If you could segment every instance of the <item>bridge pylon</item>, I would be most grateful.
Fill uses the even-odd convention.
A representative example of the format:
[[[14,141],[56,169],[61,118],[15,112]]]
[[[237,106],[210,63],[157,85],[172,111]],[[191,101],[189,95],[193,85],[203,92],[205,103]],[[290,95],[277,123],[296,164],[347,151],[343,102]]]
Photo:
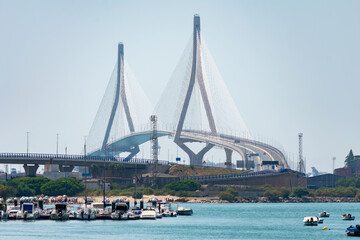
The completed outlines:
[[[190,164],[195,165],[202,165],[203,156],[215,145],[208,142],[202,150],[195,154],[185,143],[191,141],[186,138],[181,138],[181,133],[183,129],[186,116],[189,106],[191,97],[193,95],[193,91],[196,84],[199,89],[201,94],[201,98],[203,102],[211,134],[216,135],[217,131],[213,114],[213,111],[209,99],[208,93],[206,89],[204,81],[204,77],[202,69],[201,50],[200,20],[200,15],[194,15],[193,36],[192,59],[191,73],[188,86],[183,104],[181,110],[179,121],[178,121],[174,138],[174,142],[187,153],[190,159]]]

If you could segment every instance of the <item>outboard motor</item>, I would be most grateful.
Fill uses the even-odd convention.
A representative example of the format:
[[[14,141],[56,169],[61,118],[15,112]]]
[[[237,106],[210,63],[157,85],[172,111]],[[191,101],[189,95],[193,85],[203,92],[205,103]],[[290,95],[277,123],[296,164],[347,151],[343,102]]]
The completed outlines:
[[[42,198],[39,198],[38,204],[40,209],[43,210],[43,208],[44,202]]]
[[[143,199],[140,199],[140,209],[144,209],[144,203]]]
[[[114,201],[112,201],[111,206],[111,212],[115,212],[115,206],[116,202]]]

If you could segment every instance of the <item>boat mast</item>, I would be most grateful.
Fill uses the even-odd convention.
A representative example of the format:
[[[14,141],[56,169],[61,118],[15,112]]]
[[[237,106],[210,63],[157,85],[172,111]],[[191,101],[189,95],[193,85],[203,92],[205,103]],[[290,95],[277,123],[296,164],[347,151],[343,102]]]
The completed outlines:
[[[87,173],[86,158],[86,135],[84,138],[84,151],[85,167],[84,165],[85,173],[85,208],[87,205]]]

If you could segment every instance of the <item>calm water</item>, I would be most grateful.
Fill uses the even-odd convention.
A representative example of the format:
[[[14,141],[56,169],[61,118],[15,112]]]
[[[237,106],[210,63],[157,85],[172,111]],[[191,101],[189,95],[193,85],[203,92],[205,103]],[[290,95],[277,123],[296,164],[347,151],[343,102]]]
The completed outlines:
[[[47,220],[41,220],[29,222],[19,221],[0,221],[0,239],[113,239],[346,239],[345,230],[348,225],[360,222],[360,203],[285,203],[263,204],[259,203],[253,204],[240,203],[238,204],[180,204],[194,209],[194,216],[179,216],[175,218],[164,218],[155,220],[122,221],[100,220],[87,222],[83,221],[73,221],[59,222]],[[316,215],[325,210],[331,213],[330,218],[325,218],[324,223],[313,227],[306,227],[301,223],[304,216]],[[359,221],[344,221],[340,218],[342,213],[350,213],[356,216]],[[331,230],[321,230],[325,226]]]

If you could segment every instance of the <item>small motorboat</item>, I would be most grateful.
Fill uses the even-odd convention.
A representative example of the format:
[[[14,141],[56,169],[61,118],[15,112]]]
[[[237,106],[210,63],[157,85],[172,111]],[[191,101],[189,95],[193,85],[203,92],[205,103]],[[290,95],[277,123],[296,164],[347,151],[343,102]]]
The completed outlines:
[[[12,206],[14,207],[10,207],[7,212],[8,212],[8,219],[16,219],[17,214],[20,210],[20,207],[18,206]]]
[[[350,214],[343,214],[342,217],[343,220],[355,220],[355,216],[354,216],[349,213]]]
[[[118,202],[115,204],[115,208],[114,208],[112,213],[111,214],[111,219],[116,220],[128,220],[129,217],[127,213],[128,211],[128,205],[124,202]]]
[[[21,206],[21,210],[17,213],[16,218],[17,219],[30,220],[34,220],[38,218],[39,218],[39,213],[35,208],[35,207],[34,203],[30,202],[23,202]]]
[[[5,203],[0,203],[0,219],[8,219],[7,204]]]
[[[80,209],[76,216],[78,220],[95,220],[96,217],[94,211],[90,208],[85,207]]]
[[[318,218],[314,216],[310,216],[308,217],[304,217],[303,222],[305,227],[306,226],[317,226],[318,224],[318,220],[317,220]]]
[[[324,220],[325,219],[317,217],[318,224],[322,224]]]
[[[330,213],[329,213],[325,211],[319,213],[319,217],[330,217]]]
[[[191,215],[193,214],[193,210],[190,208],[179,207],[177,210],[177,214],[180,215]]]
[[[53,220],[68,220],[69,218],[69,213],[67,211],[67,204],[65,203],[58,203],[55,205],[55,209],[52,212],[50,216],[50,219]]]
[[[156,218],[156,210],[152,207],[149,206],[144,209],[143,210],[141,213],[140,218],[143,219],[151,219],[155,220]]]
[[[345,231],[347,236],[360,236],[360,225],[356,225],[355,227],[351,225],[350,224],[350,228],[349,226]]]

